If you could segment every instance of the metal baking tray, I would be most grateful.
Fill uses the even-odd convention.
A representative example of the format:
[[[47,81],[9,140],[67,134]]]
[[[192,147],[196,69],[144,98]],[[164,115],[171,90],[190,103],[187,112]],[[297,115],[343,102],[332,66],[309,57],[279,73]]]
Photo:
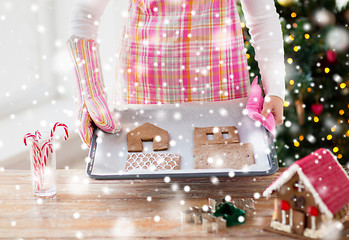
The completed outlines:
[[[241,98],[226,101],[204,102],[189,102],[173,104],[130,104],[119,107],[114,114],[120,121],[122,129],[119,133],[113,134],[106,133],[97,128],[94,133],[89,153],[89,161],[87,164],[87,174],[94,179],[138,179],[161,178],[168,176],[172,178],[182,178],[209,177],[214,176],[218,177],[259,176],[274,174],[278,168],[277,160],[272,135],[262,126],[249,118],[245,113],[244,109],[247,102],[247,98]],[[254,152],[255,164],[242,169],[194,169],[193,165],[194,161],[193,152],[193,135],[194,127],[212,127],[214,126],[233,126],[237,127],[240,140],[243,143],[252,143]],[[161,171],[139,170],[127,172],[124,171],[128,154],[127,147],[127,133],[146,122],[148,122],[168,131],[170,138],[170,144],[168,150],[155,152],[179,153],[181,157],[179,170],[165,170]],[[143,152],[153,152],[152,147],[152,142],[143,142]]]

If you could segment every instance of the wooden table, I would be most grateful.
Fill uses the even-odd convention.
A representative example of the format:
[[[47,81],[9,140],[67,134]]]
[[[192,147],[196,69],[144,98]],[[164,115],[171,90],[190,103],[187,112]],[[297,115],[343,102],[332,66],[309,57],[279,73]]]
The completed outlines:
[[[141,180],[129,180],[105,181],[89,179],[84,170],[57,170],[57,196],[52,199],[41,199],[34,197],[32,193],[31,176],[29,171],[16,171],[6,170],[0,173],[0,238],[34,238],[51,238],[60,239],[75,238],[79,239],[88,238],[139,238],[143,237],[154,238],[209,238],[224,237],[240,239],[291,239],[279,235],[263,231],[264,227],[270,223],[273,206],[273,199],[260,198],[255,200],[256,213],[254,217],[246,219],[246,224],[229,228],[223,233],[206,233],[201,230],[201,225],[189,224],[182,225],[180,219],[180,210],[196,205],[200,207],[208,203],[208,197],[215,198],[222,198],[229,194],[232,198],[253,198],[255,193],[262,194],[263,190],[285,169],[281,169],[275,175],[264,177],[222,178],[216,186],[209,178],[195,179],[172,179],[170,183],[165,183],[163,179]],[[184,191],[185,186],[191,187],[189,192]]]

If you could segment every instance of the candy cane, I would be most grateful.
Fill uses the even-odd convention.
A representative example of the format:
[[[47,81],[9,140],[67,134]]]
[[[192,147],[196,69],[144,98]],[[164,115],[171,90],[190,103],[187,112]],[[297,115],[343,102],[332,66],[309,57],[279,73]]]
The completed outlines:
[[[24,139],[24,143],[26,147],[27,145],[27,139],[29,138],[33,138],[33,141],[37,141],[37,139],[36,135],[30,133],[26,133],[28,134],[25,134]]]
[[[41,134],[37,129],[35,132],[35,135],[37,139],[41,139]]]
[[[40,148],[38,145],[38,143],[37,138],[33,143],[33,157],[34,173],[36,177],[35,181],[35,185],[39,191],[42,184],[40,180],[40,169],[41,171],[40,163],[42,155],[41,152]]]
[[[56,128],[60,126],[64,128],[65,132],[65,136],[64,138],[66,141],[69,137],[68,131],[68,127],[64,124],[62,123],[56,122],[52,130],[51,131],[51,136],[52,138],[56,130]]]
[[[26,147],[27,145],[27,139],[29,138],[33,138],[33,146],[32,144],[33,152],[33,163],[35,179],[34,183],[36,188],[39,190],[42,185],[43,181],[41,181],[40,175],[42,167],[40,167],[41,158],[42,156],[40,148],[38,145],[38,140],[41,139],[41,134],[39,131],[35,131],[35,134],[29,133],[25,134],[24,139],[24,143]]]
[[[33,159],[35,159],[35,163],[37,166],[37,172],[36,170],[38,185],[38,191],[43,185],[43,165],[41,164],[42,160],[42,152],[39,146],[40,145],[36,145],[36,149],[37,157]]]
[[[38,146],[38,137],[41,136],[39,132],[34,133],[36,134],[27,133],[24,137],[24,143],[26,147],[27,145],[27,139],[29,138],[33,138],[33,144],[32,146],[34,150],[33,149],[33,154],[34,162],[37,161],[38,157],[40,158],[41,156],[40,148]]]
[[[45,167],[47,163],[47,159],[48,157],[50,152],[53,153],[52,143],[49,139],[49,141],[45,142],[42,147],[41,150],[43,153],[44,151],[44,156],[43,156]]]
[[[47,164],[47,160],[51,151],[51,153],[53,152],[52,145],[52,138],[51,138],[43,144],[40,150],[41,156],[40,160],[41,160],[39,165],[40,167],[40,177],[41,187],[44,183],[44,180],[45,168]]]

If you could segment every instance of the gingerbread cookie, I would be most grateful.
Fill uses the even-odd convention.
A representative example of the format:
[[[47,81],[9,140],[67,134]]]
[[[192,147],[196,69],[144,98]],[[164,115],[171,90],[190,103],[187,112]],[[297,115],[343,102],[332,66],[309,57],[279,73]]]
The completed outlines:
[[[252,144],[248,143],[242,144],[239,139],[237,127],[233,126],[223,126],[219,127],[196,127],[194,130],[193,140],[194,140],[193,152],[194,158],[194,169],[204,169],[227,168],[239,169],[254,164],[254,157]]]
[[[143,150],[143,145],[142,141],[153,141],[153,150],[156,151],[164,150],[168,149],[169,143],[169,135],[167,131],[147,122],[131,131],[127,133],[127,142],[128,152],[142,152]]]
[[[195,127],[194,132],[193,141],[194,139],[194,145],[201,145],[218,144],[239,143],[239,138],[237,128],[234,126],[224,126],[220,127]]]
[[[125,172],[136,169],[143,169],[152,171],[171,170],[179,170],[180,156],[179,154],[167,153],[130,153],[132,154],[128,154],[128,156],[126,164]]]
[[[194,165],[194,169],[211,169],[224,168],[241,169],[244,167],[249,166],[255,163],[253,151],[253,147],[251,143],[234,143],[232,144],[223,144],[203,145],[199,145],[195,146],[194,151],[194,158],[195,156]]]

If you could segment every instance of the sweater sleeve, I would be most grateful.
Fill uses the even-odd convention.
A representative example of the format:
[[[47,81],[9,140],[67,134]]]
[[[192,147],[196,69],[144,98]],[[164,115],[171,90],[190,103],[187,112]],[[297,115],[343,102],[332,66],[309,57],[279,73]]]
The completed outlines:
[[[285,74],[284,53],[282,32],[278,14],[273,0],[241,0],[242,9],[243,11],[247,26],[251,35],[252,41],[251,43],[255,50],[255,58],[258,63],[261,75],[264,91],[266,95],[272,95],[277,96],[284,100],[285,90]]]
[[[83,38],[96,40],[97,38],[100,18],[110,0],[75,0],[71,16],[71,35],[75,35]]]

